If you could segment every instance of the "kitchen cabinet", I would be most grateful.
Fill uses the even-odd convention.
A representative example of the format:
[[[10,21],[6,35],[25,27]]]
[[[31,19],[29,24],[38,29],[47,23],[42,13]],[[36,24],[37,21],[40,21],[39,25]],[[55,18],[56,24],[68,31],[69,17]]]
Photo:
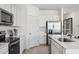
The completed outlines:
[[[16,26],[17,26],[17,10],[16,5],[12,4],[11,7],[11,12],[13,15],[13,25]]]
[[[46,44],[46,35],[44,33],[40,33],[40,44]]]
[[[27,22],[27,39],[28,41],[27,42],[30,48],[36,46],[40,45],[39,44],[39,38],[40,40],[39,35],[39,25],[37,23],[39,22],[36,22],[37,20],[35,16],[29,16],[29,18]],[[32,19],[31,20],[31,18],[32,18]],[[28,23],[29,23],[29,24],[28,25]]]
[[[51,54],[59,54],[59,50],[54,43],[54,42],[51,41]]]
[[[22,54],[24,50],[25,48],[26,50],[26,44],[27,40],[26,42],[26,36],[24,32],[22,31],[24,30],[19,27],[18,31],[18,35],[20,38],[20,54]]]
[[[0,43],[0,54],[8,54],[8,43]]]
[[[39,42],[38,37],[39,39],[38,35],[29,35],[26,41],[26,45],[27,49],[34,47],[39,45]]]
[[[26,20],[27,18],[26,23],[26,28],[27,38],[26,41],[27,39],[26,45],[27,49],[30,48],[34,47],[39,45],[40,43],[39,44],[40,37],[39,24],[39,9],[36,7],[32,5],[27,5],[27,10],[26,8],[27,13],[26,16],[27,16]]]
[[[20,5],[12,4],[10,10],[11,8],[11,13],[13,13],[14,17],[13,18],[14,24],[12,25],[17,26],[23,26],[25,23],[25,19],[26,15],[25,17],[26,13],[26,9],[24,5]]]
[[[49,35],[50,38],[49,38],[51,41],[51,51],[50,49],[52,55],[53,54],[79,54],[79,41],[75,39],[75,41],[73,37],[72,40],[74,40],[74,42],[61,42],[57,39],[61,38],[56,35],[55,36],[53,35]]]
[[[59,54],[59,50],[54,44],[54,54]]]
[[[51,47],[50,51],[51,49],[51,54],[64,54],[65,49],[59,44],[52,39],[48,38],[51,40]]]
[[[24,53],[23,52],[25,48],[25,38],[23,34],[20,38],[20,53]]]

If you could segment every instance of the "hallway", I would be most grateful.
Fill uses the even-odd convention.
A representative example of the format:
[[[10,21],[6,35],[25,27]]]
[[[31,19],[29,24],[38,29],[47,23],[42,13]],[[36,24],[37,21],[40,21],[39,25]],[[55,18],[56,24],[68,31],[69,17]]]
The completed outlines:
[[[30,50],[26,50],[22,53],[25,54],[49,54],[48,46],[44,45],[40,45],[40,46],[35,47],[28,49]]]

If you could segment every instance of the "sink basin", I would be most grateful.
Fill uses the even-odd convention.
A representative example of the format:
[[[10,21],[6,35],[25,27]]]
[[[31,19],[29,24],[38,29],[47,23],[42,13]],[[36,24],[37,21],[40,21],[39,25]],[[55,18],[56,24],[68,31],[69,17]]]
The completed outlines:
[[[76,41],[72,40],[71,40],[67,38],[63,38],[63,41],[62,40],[62,38],[57,39],[61,42],[74,42]]]

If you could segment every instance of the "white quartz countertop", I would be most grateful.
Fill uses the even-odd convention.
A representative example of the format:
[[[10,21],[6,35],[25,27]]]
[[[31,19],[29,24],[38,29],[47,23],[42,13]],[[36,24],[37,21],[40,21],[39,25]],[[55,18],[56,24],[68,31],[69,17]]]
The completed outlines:
[[[56,39],[61,38],[61,35],[47,35],[52,38],[52,40],[56,41],[56,42],[66,49],[79,49],[79,39],[72,38],[71,40],[74,40],[76,42],[61,42]],[[65,36],[64,35],[64,37],[65,37]]]
[[[3,42],[5,43],[0,43],[0,48],[1,48],[8,45],[10,43],[7,43]]]

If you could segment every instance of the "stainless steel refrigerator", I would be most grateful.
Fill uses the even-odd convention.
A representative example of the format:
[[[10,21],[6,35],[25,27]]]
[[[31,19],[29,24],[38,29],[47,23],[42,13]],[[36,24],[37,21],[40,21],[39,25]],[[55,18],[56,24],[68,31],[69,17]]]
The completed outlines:
[[[46,36],[47,38],[46,43],[48,46],[48,35],[60,35],[61,33],[61,22],[59,21],[47,21],[46,24]]]

